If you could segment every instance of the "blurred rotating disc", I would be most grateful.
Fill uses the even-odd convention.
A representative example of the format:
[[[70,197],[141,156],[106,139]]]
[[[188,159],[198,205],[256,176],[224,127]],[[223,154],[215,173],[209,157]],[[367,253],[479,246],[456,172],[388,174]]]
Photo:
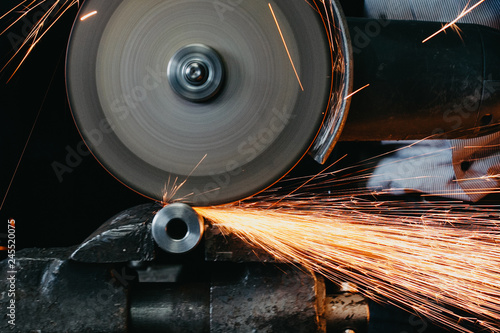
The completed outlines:
[[[197,205],[221,204],[245,198],[266,188],[286,174],[306,153],[317,134],[324,118],[331,91],[331,55],[325,28],[320,15],[307,1],[280,1],[126,0],[85,0],[71,34],[67,58],[67,90],[72,112],[80,132],[93,154],[108,171],[124,184],[148,197],[159,200],[166,198]]]

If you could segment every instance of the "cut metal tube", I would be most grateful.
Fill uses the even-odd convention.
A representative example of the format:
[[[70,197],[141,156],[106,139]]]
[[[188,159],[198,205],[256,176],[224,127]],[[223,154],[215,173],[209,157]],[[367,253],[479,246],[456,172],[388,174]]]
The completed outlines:
[[[167,252],[179,254],[188,252],[196,247],[202,239],[204,230],[204,225],[203,218],[196,213],[190,206],[182,203],[174,203],[162,208],[156,215],[153,220],[152,227],[152,234],[155,241],[161,249]]]

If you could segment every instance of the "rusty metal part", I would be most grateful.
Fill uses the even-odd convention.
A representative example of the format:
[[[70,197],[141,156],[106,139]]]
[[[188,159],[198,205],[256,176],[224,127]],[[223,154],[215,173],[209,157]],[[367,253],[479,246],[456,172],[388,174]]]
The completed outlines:
[[[369,316],[369,308],[367,299],[359,293],[344,293],[336,296],[327,296],[325,300],[325,316],[327,331],[334,333],[342,333],[351,330],[357,333],[362,333],[367,332]]]
[[[133,279],[133,275],[123,274],[121,269],[105,265],[91,265],[70,261],[69,257],[74,248],[64,248],[62,249],[29,249],[16,252],[15,269],[10,268],[7,260],[0,262],[0,286],[2,293],[0,300],[0,307],[5,310],[11,303],[11,299],[15,299],[15,326],[10,325],[6,319],[2,320],[0,324],[0,332],[69,332],[73,333],[82,332],[126,332],[128,313],[128,303],[127,290],[121,282],[128,283]],[[9,289],[8,285],[14,275],[13,292],[14,298],[8,297],[7,293]]]

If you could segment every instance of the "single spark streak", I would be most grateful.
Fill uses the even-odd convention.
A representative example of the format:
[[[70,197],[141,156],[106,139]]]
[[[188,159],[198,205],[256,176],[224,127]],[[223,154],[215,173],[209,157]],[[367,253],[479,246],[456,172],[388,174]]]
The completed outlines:
[[[189,178],[195,171],[199,166],[205,159],[207,156],[207,154],[205,154],[197,164],[191,171],[186,178],[179,186],[179,188],[183,186]]]
[[[50,88],[55,77],[56,71],[54,71],[53,75],[45,93],[44,98],[35,118],[27,139],[20,156],[8,186],[1,203],[0,204],[0,212],[4,205],[12,185],[15,178],[21,162],[23,158],[35,128],[44,105]]]
[[[83,21],[97,14],[97,11],[93,11],[81,17],[80,20]]]
[[[457,18],[445,25],[439,30],[433,34],[422,41],[423,44],[448,28],[454,25],[462,18],[474,9],[485,1],[486,0],[480,0],[480,1],[468,9],[467,8],[470,3],[470,0],[464,9],[457,17]]]
[[[464,146],[464,149],[475,149],[492,148],[500,148],[500,144],[494,144],[490,145],[474,146]]]
[[[365,89],[371,85],[369,84],[366,85],[353,92],[345,97],[345,101],[346,100],[350,98],[354,95]]]
[[[268,3],[271,12],[278,30],[282,40],[284,46],[289,58],[290,62],[295,73],[297,79],[302,91],[304,91],[304,89],[297,71],[291,56],[285,40],[278,22],[272,7],[270,3]]]

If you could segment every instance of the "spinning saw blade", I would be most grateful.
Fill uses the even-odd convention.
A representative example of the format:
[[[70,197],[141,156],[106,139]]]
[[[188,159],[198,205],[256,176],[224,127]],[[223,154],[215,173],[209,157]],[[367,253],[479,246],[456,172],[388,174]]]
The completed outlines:
[[[148,197],[161,201],[165,188],[170,199],[198,205],[208,205],[232,202],[257,193],[283,177],[307,152],[318,133],[326,114],[332,88],[332,57],[323,17],[315,7],[306,1],[254,1],[150,0],[145,1],[125,0],[87,0],[83,4],[71,35],[67,58],[67,90],[72,112],[80,132],[95,157],[110,173],[127,186]]]

